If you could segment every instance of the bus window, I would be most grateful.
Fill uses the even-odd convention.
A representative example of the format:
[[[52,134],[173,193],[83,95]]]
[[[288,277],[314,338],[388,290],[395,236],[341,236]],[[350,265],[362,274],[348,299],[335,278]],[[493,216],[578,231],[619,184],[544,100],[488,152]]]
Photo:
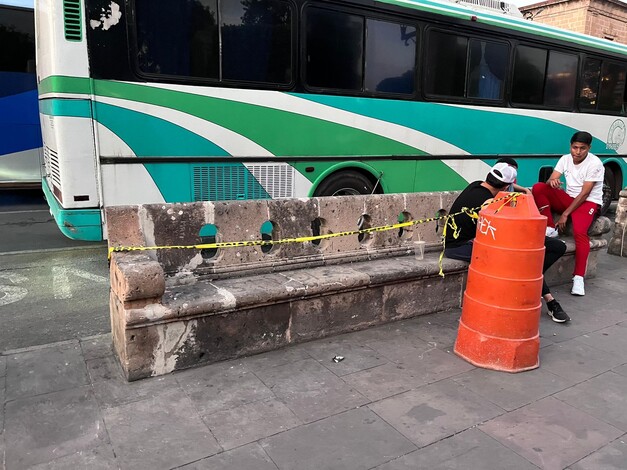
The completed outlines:
[[[427,55],[425,65],[425,93],[432,95],[459,97],[464,97],[468,38],[436,31],[431,31],[429,35]]]
[[[0,28],[0,71],[5,72],[34,73],[34,58],[35,52],[33,15],[32,11],[4,8],[3,7]],[[32,83],[35,84],[34,77]]]
[[[546,67],[547,53],[545,49],[534,48],[526,46],[517,46],[516,51],[514,65],[514,71],[512,89],[512,102],[522,104],[539,105],[543,104],[544,84]]]
[[[579,99],[579,108],[582,110],[595,110],[597,105],[597,100],[600,81],[601,65],[601,61],[599,60],[587,58],[584,63],[582,74],[582,80]]]
[[[414,75],[416,44],[416,28],[412,26],[396,24],[391,22],[368,19],[366,23],[366,52],[365,75],[365,90],[386,93],[412,94],[414,90]]]
[[[505,44],[472,39],[470,42],[470,57],[467,96],[473,98],[477,98],[495,100],[502,100],[504,88],[503,85],[507,68],[508,54],[509,47]]]
[[[291,9],[287,3],[279,0],[260,0],[254,1],[220,1],[220,22],[222,45],[222,78],[226,79],[283,84],[288,84],[292,81],[291,50]]]
[[[622,112],[623,97],[625,86],[626,69],[624,65],[607,61],[603,61],[601,69],[601,84],[599,94],[598,110],[617,112]]]
[[[157,3],[152,0],[136,0],[138,67],[144,73],[219,79],[219,47],[217,21],[217,0],[167,0]]]
[[[188,77],[284,84],[288,84],[292,81],[291,48],[291,31],[292,13],[288,3],[280,0],[258,0],[252,8],[246,1],[190,0],[166,0],[157,3],[152,0],[136,0],[138,64],[140,71],[151,74],[171,75]]]
[[[307,84],[314,87],[347,90],[362,90],[363,35],[364,22],[363,17],[344,13],[316,8],[309,8],[307,12],[306,37],[306,80]]]
[[[566,54],[554,51],[550,51],[546,77],[546,84],[544,98],[544,104],[548,106],[568,108],[572,108],[574,103],[577,75],[578,57],[572,54]]]
[[[434,31],[429,34],[429,47],[427,53],[425,84],[425,92],[428,94],[455,97],[474,98],[490,100],[502,100],[504,91],[504,81],[507,69],[509,49],[507,44],[468,38],[455,35]]]

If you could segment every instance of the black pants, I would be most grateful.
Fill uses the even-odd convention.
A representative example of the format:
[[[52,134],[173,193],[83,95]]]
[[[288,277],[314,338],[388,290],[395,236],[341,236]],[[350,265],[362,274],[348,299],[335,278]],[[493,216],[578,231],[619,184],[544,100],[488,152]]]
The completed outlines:
[[[545,255],[543,267],[543,273],[547,271],[549,267],[553,265],[566,251],[566,244],[561,240],[555,238],[551,238],[545,237]],[[550,293],[550,289],[543,278],[542,294],[543,296]]]
[[[566,252],[566,245],[563,241],[558,239],[545,237],[545,254],[543,266],[543,273],[559,259]],[[472,240],[460,246],[451,248],[446,248],[445,255],[448,258],[461,260],[470,262],[472,255]],[[542,296],[550,293],[550,289],[543,278],[542,291]]]

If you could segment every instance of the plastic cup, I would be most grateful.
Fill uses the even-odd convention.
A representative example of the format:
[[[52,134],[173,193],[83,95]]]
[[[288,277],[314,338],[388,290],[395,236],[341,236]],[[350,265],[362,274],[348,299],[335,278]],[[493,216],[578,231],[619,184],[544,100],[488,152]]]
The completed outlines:
[[[413,242],[414,246],[414,251],[415,259],[419,261],[424,260],[424,255],[426,242],[424,241],[415,241]]]

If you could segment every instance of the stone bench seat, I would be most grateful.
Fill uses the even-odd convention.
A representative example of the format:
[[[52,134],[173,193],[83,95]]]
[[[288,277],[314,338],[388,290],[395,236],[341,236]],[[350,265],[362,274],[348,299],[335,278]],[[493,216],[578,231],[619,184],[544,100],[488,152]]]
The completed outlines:
[[[327,295],[331,293],[336,294],[398,282],[439,277],[438,253],[427,253],[424,260],[419,262],[409,256],[354,263],[347,265],[335,265],[311,268],[307,270],[294,270],[271,274],[249,276],[244,278],[233,278],[213,280],[199,280],[192,284],[174,285],[165,289],[158,305],[152,315],[149,308],[141,302],[139,308],[133,308],[133,302],[127,303],[126,325],[130,328],[156,320],[164,322],[204,315],[226,314],[243,309],[257,307]],[[442,262],[443,271],[448,274],[467,272],[468,263],[444,258]]]
[[[439,253],[427,253],[424,260],[418,261],[412,256],[379,259],[348,264],[317,267],[227,279],[200,279],[192,284],[175,284],[167,286],[158,302],[136,299],[123,302],[113,295],[111,300],[117,310],[125,313],[122,331],[117,328],[118,334],[128,338],[121,358],[129,380],[162,374],[202,363],[208,363],[279,348],[287,345],[415,316],[458,307],[468,263],[447,259],[443,260],[444,279],[439,274]]]

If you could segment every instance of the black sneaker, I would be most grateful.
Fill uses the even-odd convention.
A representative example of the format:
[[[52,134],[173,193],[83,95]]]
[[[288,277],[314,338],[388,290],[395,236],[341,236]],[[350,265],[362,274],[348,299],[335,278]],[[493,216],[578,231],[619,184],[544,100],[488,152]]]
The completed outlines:
[[[570,321],[570,318],[562,308],[560,304],[559,304],[555,299],[547,303],[548,313],[551,317],[553,321],[560,323],[566,322]]]

